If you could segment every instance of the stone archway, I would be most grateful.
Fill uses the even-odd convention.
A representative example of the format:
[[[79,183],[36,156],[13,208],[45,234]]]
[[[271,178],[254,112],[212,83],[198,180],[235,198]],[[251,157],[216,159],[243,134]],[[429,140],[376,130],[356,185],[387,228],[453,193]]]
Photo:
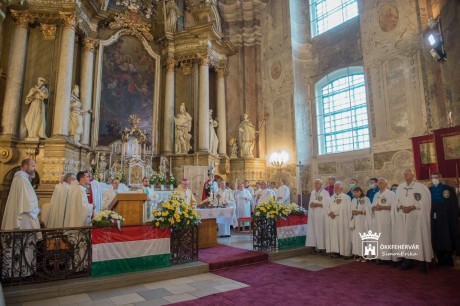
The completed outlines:
[[[10,189],[15,173],[20,170],[20,166],[18,166],[8,171],[3,180],[3,184],[0,185],[0,222],[2,222],[5,208]],[[34,178],[31,183],[35,190],[36,189],[37,189],[39,185],[40,181],[40,177],[37,171],[36,174]]]

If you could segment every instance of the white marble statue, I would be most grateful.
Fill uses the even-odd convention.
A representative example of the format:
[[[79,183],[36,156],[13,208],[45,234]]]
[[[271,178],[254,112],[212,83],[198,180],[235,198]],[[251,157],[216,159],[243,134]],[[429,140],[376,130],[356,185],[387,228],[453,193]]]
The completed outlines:
[[[256,134],[257,133],[254,126],[249,120],[248,114],[244,114],[243,119],[243,120],[240,124],[238,129],[239,133],[239,141],[241,149],[241,153],[242,157],[253,157],[253,150],[255,142]]]
[[[174,0],[167,0],[165,4],[166,17],[165,20],[165,32],[170,32],[172,33],[176,31],[176,23],[178,19],[181,15],[180,9],[179,8]]]
[[[46,119],[44,99],[48,99],[49,95],[48,89],[46,87],[46,80],[40,76],[37,80],[37,85],[31,88],[25,100],[25,104],[30,106],[28,111],[25,117],[25,124],[28,134],[27,139],[33,139],[38,140],[39,138],[46,139],[45,129]]]
[[[209,110],[209,115],[210,113],[209,120],[210,127],[209,132],[209,152],[212,154],[217,154],[218,142],[219,141],[216,133],[215,129],[218,125],[218,122],[212,118],[212,116],[213,110]]]
[[[83,116],[82,114],[87,112],[91,114],[91,110],[82,110],[81,107],[82,105],[79,97],[80,91],[78,85],[73,85],[70,101],[69,127],[69,135],[72,136],[75,144],[80,144],[81,136],[83,132]]]
[[[230,157],[231,159],[238,158],[238,147],[237,140],[235,138],[231,138],[229,142],[230,148],[231,148],[231,152]]]
[[[190,144],[191,135],[190,133],[192,125],[192,118],[190,114],[186,111],[184,102],[180,106],[180,110],[178,114],[174,117],[175,129],[175,153],[187,153],[193,148]]]

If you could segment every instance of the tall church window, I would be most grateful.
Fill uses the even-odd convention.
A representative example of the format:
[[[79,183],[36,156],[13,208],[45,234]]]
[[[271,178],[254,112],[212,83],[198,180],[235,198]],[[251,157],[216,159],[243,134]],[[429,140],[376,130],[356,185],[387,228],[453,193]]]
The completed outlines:
[[[310,0],[310,13],[311,21],[312,37],[317,36],[349,20],[359,15],[357,0]]]
[[[362,67],[347,67],[333,72],[318,81],[315,87],[316,93],[317,117],[318,139],[319,154],[322,155],[370,148],[365,81],[364,72]]]

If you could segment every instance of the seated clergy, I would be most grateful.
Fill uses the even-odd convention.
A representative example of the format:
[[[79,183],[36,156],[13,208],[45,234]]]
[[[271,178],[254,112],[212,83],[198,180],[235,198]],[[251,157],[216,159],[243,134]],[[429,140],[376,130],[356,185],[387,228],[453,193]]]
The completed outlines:
[[[64,215],[66,210],[67,204],[67,200],[68,192],[72,184],[75,180],[75,175],[72,173],[66,173],[63,178],[63,182],[57,185],[53,194],[50,202],[49,211],[45,219],[43,220],[48,228],[59,228],[63,227],[64,221]]]
[[[88,171],[82,171],[77,173],[77,178],[78,184],[73,184],[70,188],[68,193],[67,202],[67,208],[65,212],[64,221],[64,227],[76,227],[87,226],[91,225],[91,217],[94,206],[88,202],[88,198],[86,193],[86,189],[89,183],[90,177]]]
[[[116,195],[120,192],[119,187],[119,185],[120,183],[118,178],[116,178],[112,180],[112,188],[107,190],[103,193],[102,208],[102,210],[106,210],[110,206],[111,202],[115,199]]]
[[[192,206],[195,206],[197,203],[195,198],[191,190],[191,189],[188,188],[189,182],[190,181],[186,178],[184,178],[181,180],[181,184],[173,191],[183,195],[186,199],[186,203]]]

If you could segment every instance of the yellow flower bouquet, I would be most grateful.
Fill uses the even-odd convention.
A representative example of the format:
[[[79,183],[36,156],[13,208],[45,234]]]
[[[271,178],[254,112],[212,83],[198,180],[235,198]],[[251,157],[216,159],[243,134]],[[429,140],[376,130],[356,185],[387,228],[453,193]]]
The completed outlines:
[[[179,193],[173,192],[169,198],[165,201],[159,204],[157,208],[153,211],[152,226],[163,228],[172,227],[180,228],[193,225],[200,223],[200,218],[195,209],[186,203],[185,197]]]
[[[289,215],[290,211],[288,207],[278,202],[272,197],[268,201],[264,201],[259,204],[255,206],[254,213],[255,218],[262,218],[278,220],[278,219],[283,217]]]
[[[121,225],[124,220],[122,216],[115,212],[111,210],[103,210],[96,213],[92,220],[92,226],[97,227],[112,227],[117,226],[119,230],[120,228],[121,230]]]

